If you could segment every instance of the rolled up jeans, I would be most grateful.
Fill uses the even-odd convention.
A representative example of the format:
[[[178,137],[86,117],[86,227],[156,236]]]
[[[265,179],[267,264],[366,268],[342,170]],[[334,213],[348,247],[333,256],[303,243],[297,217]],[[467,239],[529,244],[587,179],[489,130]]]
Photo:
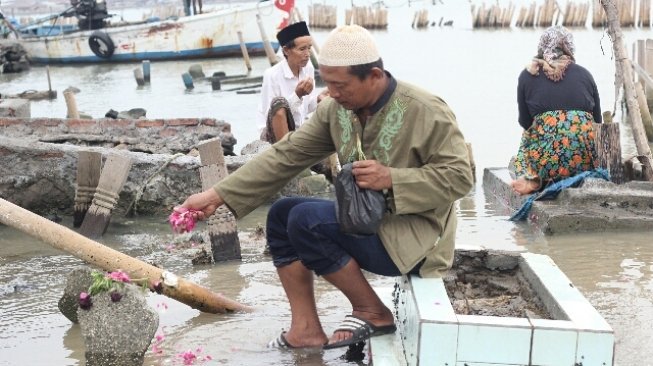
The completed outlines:
[[[362,269],[377,274],[387,276],[399,276],[401,273],[388,254],[378,235],[359,236],[342,233],[336,218],[334,202],[322,199],[302,197],[281,198],[273,204],[268,213],[266,231],[269,248],[273,259],[273,264],[277,267],[282,267],[298,260],[318,275],[327,275],[342,269],[353,257]],[[410,272],[417,273],[417,268]]]

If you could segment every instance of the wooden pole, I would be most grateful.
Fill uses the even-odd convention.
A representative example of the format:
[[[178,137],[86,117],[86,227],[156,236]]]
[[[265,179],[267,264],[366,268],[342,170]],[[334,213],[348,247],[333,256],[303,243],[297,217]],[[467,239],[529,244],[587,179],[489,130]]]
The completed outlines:
[[[57,91],[53,92],[51,84],[51,80],[49,64],[46,67],[46,72],[48,84],[48,95],[49,99],[53,99],[56,98],[56,92]]]
[[[74,93],[71,91],[66,91],[65,93],[64,91],[64,96],[67,108],[67,118],[79,119],[80,117],[76,102]]]
[[[102,161],[102,156],[100,152],[80,151],[78,157],[76,179],[76,190],[74,202],[73,226],[77,228],[81,225],[91,203],[94,194],[98,184],[101,171]]]
[[[646,74],[653,75],[653,39],[647,39],[644,46],[645,58],[646,62],[645,65],[641,65],[645,70]],[[653,84],[646,83],[645,93],[647,101],[648,106],[650,111],[653,107]]]
[[[110,221],[112,211],[117,203],[119,198],[119,194],[123,187],[127,179],[132,163],[130,158],[124,155],[110,154],[101,172],[98,185],[93,197],[92,203],[85,216],[80,229],[80,233],[90,238],[102,236],[105,233]]]
[[[215,214],[210,217],[207,223],[213,256],[214,262],[237,259],[241,259],[241,252],[237,229],[236,219],[226,206],[222,205],[216,210]],[[203,191],[209,189],[229,174],[224,160],[223,149],[219,138],[214,138],[202,142],[198,146],[202,166],[200,168],[200,176]]]
[[[142,70],[144,83],[149,84],[151,79],[151,65],[149,60],[143,60],[142,63]]]
[[[161,281],[162,285],[162,294],[179,301],[201,311],[211,313],[224,313],[228,311],[250,311],[250,308],[184,279],[180,278],[169,272],[112,249],[79,234],[3,199],[0,199],[0,222],[6,225],[11,226],[52,246],[68,253],[90,264],[108,271],[122,270],[134,278],[149,278],[151,290],[154,283]]]
[[[624,40],[619,21],[617,8],[615,4],[614,0],[601,0],[601,3],[606,13],[608,21],[608,33],[613,43],[613,48],[615,55],[616,70],[615,81],[615,86],[617,89],[623,86],[627,107],[628,118],[631,122],[635,144],[637,149],[639,161],[642,163],[642,170],[644,179],[648,181],[653,181],[653,168],[652,166],[653,158],[643,126],[632,75],[632,67],[624,48]]]
[[[241,51],[243,55],[243,58],[245,62],[248,72],[248,73],[251,72],[252,68],[249,56],[245,42],[241,31],[237,31],[237,33],[239,40]]]
[[[274,51],[268,38],[265,31],[261,18],[260,14],[256,14],[257,21],[263,44],[265,52],[272,67],[277,63],[277,59],[275,55]]]
[[[637,101],[640,109],[641,115],[642,124],[648,141],[653,143],[653,120],[648,108],[646,97],[644,94],[644,90],[641,83],[635,83]]]

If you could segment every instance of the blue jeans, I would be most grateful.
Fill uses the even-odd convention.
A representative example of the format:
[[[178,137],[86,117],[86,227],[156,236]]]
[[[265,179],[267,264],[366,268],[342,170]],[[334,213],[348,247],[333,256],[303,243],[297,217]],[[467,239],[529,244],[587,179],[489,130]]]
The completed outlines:
[[[313,198],[299,197],[281,198],[274,203],[268,212],[266,230],[267,237],[270,253],[273,257],[273,262],[276,267],[282,267],[298,260],[318,275],[326,275],[338,271],[354,258],[361,268],[373,273],[386,276],[398,276],[402,274],[389,256],[378,235],[360,236],[342,233],[336,218],[334,201]]]

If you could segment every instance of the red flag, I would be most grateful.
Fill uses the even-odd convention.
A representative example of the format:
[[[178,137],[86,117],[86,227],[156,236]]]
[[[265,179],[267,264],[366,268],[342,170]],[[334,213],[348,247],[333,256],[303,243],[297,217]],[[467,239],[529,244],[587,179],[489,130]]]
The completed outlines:
[[[294,6],[294,0],[275,0],[274,5],[279,9],[288,13],[290,13]]]
[[[287,13],[289,15],[285,17],[284,17],[282,22],[278,27],[278,29],[282,29],[289,25],[290,17],[291,12],[294,7],[294,0],[275,0],[274,5],[279,9]]]

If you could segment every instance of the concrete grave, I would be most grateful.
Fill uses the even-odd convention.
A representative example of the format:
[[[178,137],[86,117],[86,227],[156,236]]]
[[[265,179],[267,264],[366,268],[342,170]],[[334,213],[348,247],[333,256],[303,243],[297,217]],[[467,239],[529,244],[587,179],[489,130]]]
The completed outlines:
[[[546,234],[556,234],[589,231],[634,230],[653,230],[653,182],[633,181],[618,185],[601,179],[590,178],[585,180],[581,187],[565,189],[553,200],[536,200],[533,204],[528,217],[529,223],[537,226]],[[523,203],[528,196],[521,196],[514,193],[510,185],[512,179],[507,168],[485,168],[483,178],[483,187],[487,197],[498,201],[512,210],[517,210]]]
[[[529,253],[512,253],[490,252],[483,250],[457,250],[455,264],[449,275],[439,279],[426,279],[415,276],[404,276],[398,279],[395,287],[393,300],[395,305],[398,334],[372,338],[370,346],[374,365],[485,366],[531,365],[544,366],[575,365],[591,365],[612,366],[615,340],[613,329],[575,287],[548,256]],[[507,273],[516,278],[520,288],[520,296],[534,295],[527,302],[541,307],[544,312],[540,314],[527,310],[522,317],[492,316],[461,314],[454,309],[449,283],[481,268],[495,274]],[[497,305],[490,303],[486,309],[492,311]],[[488,275],[488,282],[497,277]]]

